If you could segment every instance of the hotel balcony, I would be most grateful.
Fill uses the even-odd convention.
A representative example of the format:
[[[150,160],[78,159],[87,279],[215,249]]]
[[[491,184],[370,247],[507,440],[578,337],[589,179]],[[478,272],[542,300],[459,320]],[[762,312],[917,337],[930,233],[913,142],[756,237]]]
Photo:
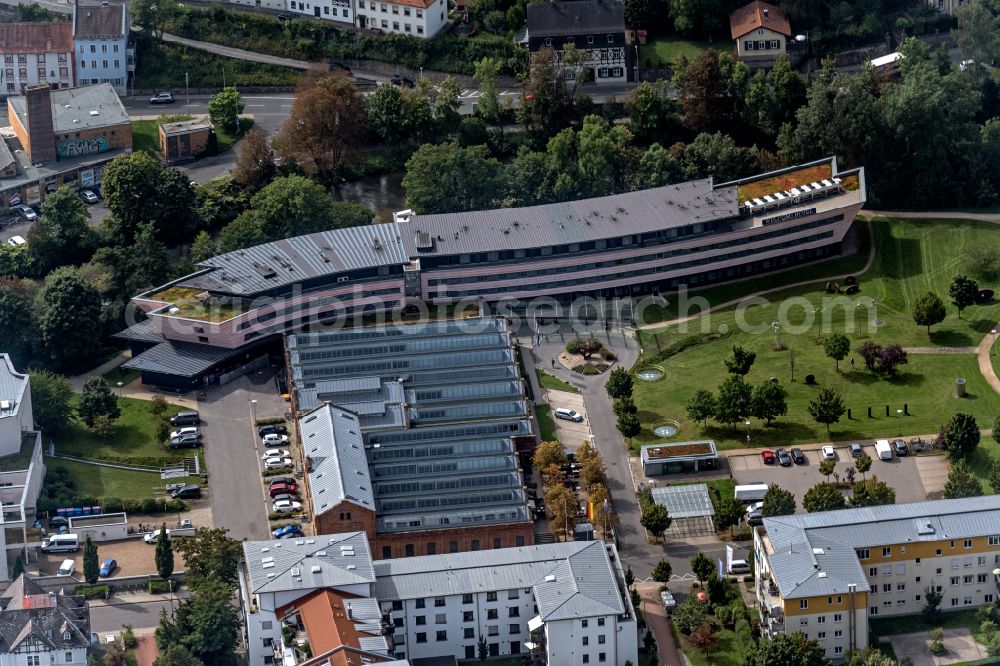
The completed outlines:
[[[761,621],[761,628],[762,634],[772,636],[784,632],[784,618],[781,600],[777,587],[769,580],[757,582],[757,598]]]

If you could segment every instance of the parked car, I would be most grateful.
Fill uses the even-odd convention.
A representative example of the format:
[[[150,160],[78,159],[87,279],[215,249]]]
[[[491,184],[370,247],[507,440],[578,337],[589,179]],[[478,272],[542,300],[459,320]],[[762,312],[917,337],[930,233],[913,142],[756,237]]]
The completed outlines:
[[[196,411],[182,411],[170,417],[169,421],[171,425],[175,427],[186,426],[197,426],[200,422],[200,414]]]
[[[87,189],[85,190],[81,190],[79,193],[80,198],[87,204],[96,204],[99,200],[97,196],[93,191]]]
[[[170,92],[160,92],[153,95],[149,100],[150,104],[170,104],[174,102],[174,95]]]
[[[187,435],[192,435],[199,436],[199,429],[196,427],[183,427],[171,432],[170,435],[171,440]]]
[[[863,447],[857,442],[853,442],[849,444],[851,456],[855,458],[860,457],[863,453]]]
[[[761,452],[762,462],[765,464],[775,464],[775,456],[773,451],[769,450],[762,450]]]
[[[398,74],[394,74],[391,78],[391,84],[399,86],[404,86],[410,88],[415,88],[415,82],[407,77]]]
[[[165,532],[166,535],[169,539],[170,533],[170,529],[161,528],[160,529],[146,534],[144,535],[144,539],[145,543],[150,544],[155,544],[157,540],[158,536],[161,531]]]
[[[286,444],[289,440],[288,435],[272,433],[262,437],[263,444],[268,447],[279,446]]]
[[[753,503],[746,507],[746,513],[749,514],[756,512],[761,512],[764,503],[762,500],[757,502]]]
[[[118,565],[114,558],[107,558],[102,564],[100,568],[99,573],[100,577],[108,577],[117,569]]]
[[[274,502],[272,506],[273,512],[278,513],[298,511],[301,507],[301,503],[299,502],[287,499],[283,499]]]
[[[795,464],[803,465],[807,463],[806,457],[804,455],[801,449],[797,448],[792,448],[790,451],[791,458]]]
[[[258,433],[261,438],[263,438],[270,434],[285,435],[287,436],[288,432],[286,426],[281,424],[270,424],[261,426],[258,429]]]
[[[557,408],[554,412],[554,418],[576,422],[583,422],[583,416],[574,410],[563,408]]]
[[[37,221],[39,217],[36,211],[28,205],[21,204],[11,207],[19,213],[17,214],[25,220],[31,222]]]
[[[264,466],[266,470],[276,469],[280,469],[293,466],[291,458],[269,458],[264,461]]]
[[[273,499],[280,495],[298,495],[298,488],[296,484],[272,484],[269,489],[269,496]]]
[[[61,527],[69,527],[69,521],[67,518],[60,516],[56,516],[51,518],[50,518],[48,522],[50,529],[57,529]]]
[[[910,453],[907,444],[903,440],[897,439],[891,442],[893,450],[898,457],[906,456]]]
[[[777,448],[774,453],[778,463],[782,466],[792,466],[792,458],[784,448]]]
[[[171,438],[169,447],[172,449],[189,448],[196,448],[201,446],[201,439],[199,435],[184,435],[175,438]]]
[[[297,502],[300,500],[299,495],[285,494],[274,495],[271,498],[273,502],[285,502],[283,501]]]
[[[763,517],[761,511],[757,511],[747,515],[747,524],[750,526],[759,526],[763,524]]]
[[[301,536],[303,534],[301,526],[297,524],[290,524],[281,527],[274,530],[273,534],[274,538],[279,539]]]
[[[836,460],[837,458],[835,451],[833,446],[829,445],[822,446],[822,458],[825,460]]]
[[[291,455],[289,450],[283,449],[275,449],[267,451],[261,458],[265,460],[270,458],[281,457],[288,457]]]
[[[27,243],[26,239],[19,235],[15,235],[8,239],[7,242],[8,245],[16,247],[26,245]]]
[[[197,499],[201,498],[201,487],[197,484],[187,484],[183,487],[171,492],[171,497],[174,499]]]
[[[676,606],[676,600],[670,592],[665,590],[666,591],[661,592],[661,601],[663,604],[665,609],[669,614]]]
[[[297,484],[296,480],[290,477],[272,477],[270,480],[270,486],[281,484]]]

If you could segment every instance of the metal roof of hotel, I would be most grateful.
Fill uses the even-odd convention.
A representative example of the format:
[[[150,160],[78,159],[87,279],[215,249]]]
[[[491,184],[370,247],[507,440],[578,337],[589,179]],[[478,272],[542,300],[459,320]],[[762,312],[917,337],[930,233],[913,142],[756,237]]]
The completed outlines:
[[[29,384],[29,375],[17,372],[9,355],[5,353],[0,353],[0,404],[8,406],[8,408],[0,407],[0,418],[16,414],[19,410]]]
[[[369,476],[360,424],[356,415],[329,405],[325,405],[299,418],[299,425],[304,453],[310,459],[309,488],[315,512],[319,514],[345,500],[370,510],[376,509],[371,480]]]
[[[363,531],[332,535],[321,535],[294,540],[248,541],[243,543],[243,550],[251,591],[255,593],[310,589],[317,587],[337,587],[346,585],[369,584],[376,581],[367,537]]]

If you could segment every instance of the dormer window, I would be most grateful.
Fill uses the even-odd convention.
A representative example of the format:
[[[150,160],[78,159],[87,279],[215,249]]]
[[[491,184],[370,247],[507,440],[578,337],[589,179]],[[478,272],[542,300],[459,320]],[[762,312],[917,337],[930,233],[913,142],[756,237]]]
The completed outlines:
[[[69,642],[72,640],[72,636],[70,630],[65,630],[62,635],[63,639],[65,642]]]
[[[552,42],[551,38],[546,38],[544,41],[544,45],[548,47],[550,47],[552,46]]]
[[[607,42],[610,44],[614,43],[614,35],[607,35]]]

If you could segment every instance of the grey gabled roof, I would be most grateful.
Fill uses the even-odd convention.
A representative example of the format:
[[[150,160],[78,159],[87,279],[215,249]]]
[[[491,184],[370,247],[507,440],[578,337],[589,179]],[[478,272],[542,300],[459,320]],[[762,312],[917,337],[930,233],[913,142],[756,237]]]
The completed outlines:
[[[125,25],[125,19],[127,15],[125,4],[122,0],[78,0],[74,14],[74,37],[82,39],[106,39],[127,37],[129,27]]]
[[[773,550],[768,556],[772,572],[783,598],[792,598],[846,592],[848,584],[856,584],[859,591],[869,590],[868,583],[856,553],[856,549],[955,538],[972,538],[1000,534],[1000,495],[888,505],[765,518],[764,525]]]
[[[86,601],[80,596],[48,593],[22,573],[0,596],[0,652],[5,653],[13,652],[24,641],[33,638],[52,650],[67,649],[90,646],[89,611]]]
[[[111,336],[112,338],[129,342],[157,343],[164,342],[165,339],[159,330],[159,326],[153,320],[145,319]]]
[[[304,453],[310,459],[309,486],[314,511],[318,515],[346,500],[371,511],[376,509],[360,424],[357,416],[349,411],[329,405],[323,405],[299,418],[299,428]]]
[[[262,343],[257,341],[236,349],[184,342],[176,342],[168,340],[160,343],[139,355],[125,362],[122,367],[143,371],[190,377],[194,377],[227,360],[238,357]]]
[[[542,620],[621,614],[625,611],[615,572],[603,541],[586,542],[569,542],[378,561],[374,563],[376,576],[376,597],[384,601],[475,593],[533,587]]]
[[[375,582],[375,576],[368,542],[364,531],[330,535],[322,535],[294,540],[248,541],[243,543],[243,553],[251,591],[255,593],[347,586]]]
[[[0,401],[6,401],[10,403],[10,409],[4,410],[0,408],[0,418],[8,417],[14,415],[19,411],[20,405],[24,400],[25,393],[29,384],[29,378],[27,374],[17,372],[9,355],[5,353],[0,353]]]
[[[570,36],[589,34],[616,34],[625,32],[623,3],[613,0],[563,0],[565,1],[532,3],[527,6],[527,33],[529,37]]]

